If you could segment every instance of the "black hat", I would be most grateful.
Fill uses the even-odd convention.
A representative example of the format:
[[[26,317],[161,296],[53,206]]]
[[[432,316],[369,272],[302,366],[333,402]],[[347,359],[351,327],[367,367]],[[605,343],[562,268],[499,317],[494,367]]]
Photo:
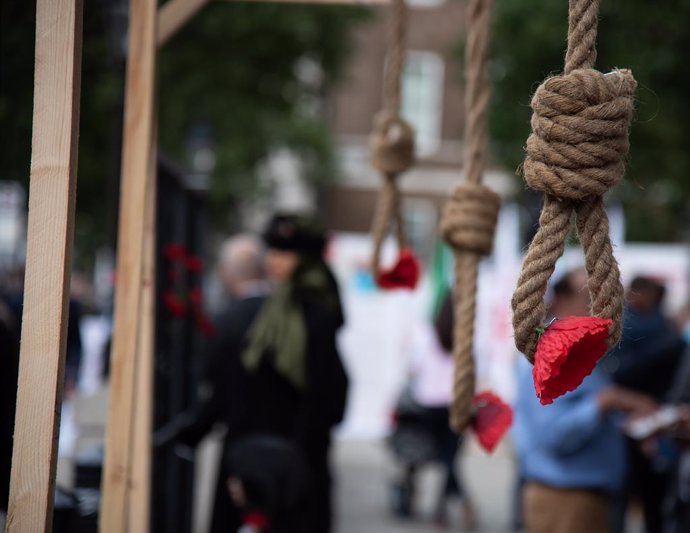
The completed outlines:
[[[326,243],[326,234],[322,226],[314,219],[305,215],[289,214],[278,214],[273,217],[263,235],[263,239],[269,248],[292,251],[302,254],[323,255]]]

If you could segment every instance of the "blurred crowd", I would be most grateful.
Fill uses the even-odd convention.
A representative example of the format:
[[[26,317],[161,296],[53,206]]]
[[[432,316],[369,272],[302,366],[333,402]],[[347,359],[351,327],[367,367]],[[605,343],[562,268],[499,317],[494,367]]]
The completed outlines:
[[[211,532],[327,533],[333,529],[332,473],[329,459],[332,429],[343,420],[348,392],[348,378],[337,345],[337,336],[345,321],[338,284],[324,258],[327,233],[312,219],[299,215],[275,215],[262,235],[240,234],[228,239],[220,249],[217,273],[229,300],[213,321],[214,334],[207,339],[203,353],[204,369],[194,406],[154,430],[155,448],[190,452],[219,424],[226,429],[211,522]],[[530,533],[625,533],[632,517],[638,517],[647,533],[686,533],[690,531],[690,344],[690,306],[674,318],[664,314],[665,287],[659,280],[637,276],[628,287],[622,341],[606,355],[578,389],[543,407],[535,395],[531,366],[519,356],[516,371],[517,394],[512,442],[518,467],[513,529]],[[414,517],[420,489],[417,479],[420,468],[433,462],[443,466],[432,519],[437,527],[450,528],[449,507],[457,505],[462,530],[480,529],[477,511],[457,467],[464,439],[448,429],[448,407],[452,393],[453,300],[447,293],[431,319],[405,332],[409,378],[397,404],[387,448],[400,467],[390,488],[391,511],[402,521]],[[0,306],[0,514],[7,510],[23,290],[21,270],[3,278]],[[94,306],[78,278],[73,285],[67,343],[64,398],[74,396],[83,373],[84,325]],[[553,283],[549,314],[552,319],[590,314],[585,271],[575,269]],[[107,341],[103,347],[101,375],[107,372]]]

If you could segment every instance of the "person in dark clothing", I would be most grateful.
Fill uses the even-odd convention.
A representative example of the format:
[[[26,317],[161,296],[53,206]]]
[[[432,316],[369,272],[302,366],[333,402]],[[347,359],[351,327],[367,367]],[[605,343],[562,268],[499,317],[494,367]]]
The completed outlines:
[[[296,446],[304,458],[308,471],[307,481],[309,506],[303,533],[327,533],[331,527],[331,479],[328,456],[332,429],[343,418],[348,381],[336,345],[336,333],[344,322],[336,280],[322,258],[326,242],[325,235],[311,220],[295,215],[279,215],[272,220],[264,237],[268,250],[266,262],[269,275],[275,283],[275,289],[269,298],[246,298],[235,301],[217,322],[218,335],[211,350],[204,386],[205,393],[198,406],[177,425],[175,440],[193,446],[219,421],[227,427],[223,453],[226,461],[238,440],[250,436],[264,435],[282,438]],[[231,473],[221,469],[212,523],[212,533],[228,533],[239,528],[241,510],[230,504],[226,483]]]
[[[9,307],[4,300],[0,297],[0,515],[7,513],[12,455],[13,432],[15,417],[18,370],[19,334],[18,326],[13,317]]]
[[[663,401],[671,387],[685,347],[683,339],[670,320],[665,317],[662,310],[665,289],[663,285],[648,277],[636,277],[631,283],[627,296],[628,305],[625,313],[622,339],[619,347],[613,349],[604,361],[604,368],[609,371],[617,385],[649,395],[658,401]],[[628,500],[635,495],[641,498],[644,510],[645,528],[647,533],[661,533],[663,529],[663,502],[668,480],[670,462],[659,454],[645,452],[635,440],[628,439],[628,479],[626,485],[626,493],[620,503],[619,529],[621,529]]]
[[[663,314],[662,307],[665,290],[664,286],[649,278],[637,277],[631,283],[627,296],[628,303],[624,320],[623,335],[619,347],[613,349],[607,358],[605,367],[612,373],[614,381],[619,385],[648,394],[659,400],[663,400],[673,381],[675,373],[683,354],[685,343],[671,321]]]
[[[66,396],[70,395],[77,389],[82,353],[82,346],[80,328],[80,323],[82,315],[82,305],[76,300],[70,297],[69,304],[69,317],[67,329],[66,359],[65,362],[65,384],[64,391]],[[22,317],[24,296],[23,287],[7,296],[7,304],[12,314],[14,322],[21,325]]]

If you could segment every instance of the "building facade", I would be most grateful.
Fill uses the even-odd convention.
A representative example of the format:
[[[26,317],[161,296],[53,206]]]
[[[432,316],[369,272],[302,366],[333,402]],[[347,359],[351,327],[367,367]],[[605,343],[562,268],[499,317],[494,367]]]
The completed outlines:
[[[405,195],[405,216],[413,243],[417,233],[423,238],[435,233],[439,210],[448,194],[462,177],[462,139],[464,118],[462,48],[465,32],[465,2],[460,0],[409,0],[407,50],[401,86],[402,114],[416,129],[417,164],[401,177],[399,183]],[[327,106],[328,117],[337,141],[341,174],[337,183],[327,195],[325,206],[329,226],[337,230],[360,232],[368,231],[375,207],[377,189],[382,179],[371,166],[368,141],[374,115],[384,106],[383,95],[384,72],[387,60],[387,24],[391,11],[389,6],[374,7],[372,18],[360,27],[355,38],[355,48],[342,81],[330,95]],[[487,184],[502,195],[509,195],[513,186],[513,178],[505,172],[489,167],[485,176]]]

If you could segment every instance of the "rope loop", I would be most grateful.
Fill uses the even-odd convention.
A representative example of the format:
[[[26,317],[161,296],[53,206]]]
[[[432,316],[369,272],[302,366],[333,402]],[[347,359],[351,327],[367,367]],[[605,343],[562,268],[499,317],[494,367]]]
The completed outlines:
[[[591,312],[593,316],[611,319],[614,323],[609,327],[608,345],[613,346],[620,340],[624,293],[610,239],[608,217],[604,206],[603,195],[623,179],[629,145],[628,133],[634,110],[635,81],[630,70],[618,70],[605,74],[594,70],[599,0],[569,0],[568,44],[563,75],[548,78],[538,88],[532,100],[532,132],[527,142],[523,173],[528,186],[545,194],[537,232],[528,249],[512,300],[515,346],[533,363],[539,337],[537,331],[542,327],[546,312],[544,300],[549,280],[562,253],[574,216],[579,239],[584,249],[588,288],[591,298]]]

